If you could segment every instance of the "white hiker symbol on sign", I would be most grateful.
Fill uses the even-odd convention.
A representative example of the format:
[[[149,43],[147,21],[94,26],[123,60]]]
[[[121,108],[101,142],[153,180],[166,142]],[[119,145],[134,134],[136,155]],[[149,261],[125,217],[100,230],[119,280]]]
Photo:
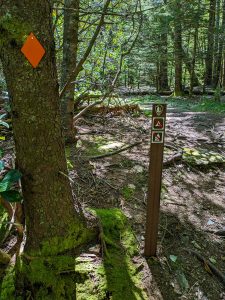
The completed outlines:
[[[157,105],[155,108],[156,113],[159,117],[163,112],[163,106],[161,105]]]

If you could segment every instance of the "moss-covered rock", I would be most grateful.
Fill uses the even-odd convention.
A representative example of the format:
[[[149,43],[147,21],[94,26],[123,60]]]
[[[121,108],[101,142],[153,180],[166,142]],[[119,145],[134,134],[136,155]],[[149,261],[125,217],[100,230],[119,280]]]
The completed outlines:
[[[202,149],[186,148],[184,148],[183,151],[183,160],[190,164],[191,165],[199,165],[197,166],[203,165],[218,164],[225,163],[225,156],[215,152]]]

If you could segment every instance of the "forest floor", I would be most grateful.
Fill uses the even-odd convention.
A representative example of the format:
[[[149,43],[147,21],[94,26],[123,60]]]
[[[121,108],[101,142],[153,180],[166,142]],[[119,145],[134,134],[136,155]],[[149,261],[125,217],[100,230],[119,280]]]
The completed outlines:
[[[144,259],[143,254],[145,229],[148,173],[151,123],[151,106],[153,102],[166,100],[147,97],[139,99],[130,99],[129,103],[139,103],[143,111],[140,115],[133,117],[126,114],[117,116],[112,114],[104,115],[91,115],[86,119],[80,121],[79,130],[77,172],[71,171],[71,175],[75,180],[75,192],[79,201],[87,207],[98,208],[120,208],[128,219],[136,236],[139,247],[139,254],[132,258],[137,272],[140,276],[143,290],[149,296],[134,293],[130,294],[123,293],[119,296],[110,298],[120,280],[110,289],[110,275],[108,279],[108,286],[109,294],[104,298],[97,296],[93,299],[163,299],[167,300],[180,299],[195,299],[208,300],[225,299],[225,289],[223,284],[210,268],[210,263],[225,276],[225,240],[223,236],[225,231],[225,167],[224,163],[225,149],[225,113],[202,112],[205,104],[196,104],[184,99],[177,101],[168,101],[168,108],[166,130],[164,161],[183,151],[182,159],[170,163],[164,167],[163,173],[157,258]],[[98,155],[112,152],[123,147],[141,141],[142,143],[118,154],[98,159]],[[132,290],[136,286],[129,283],[128,289]],[[188,249],[195,251],[190,253]]]
[[[225,172],[225,106],[209,101],[203,102],[187,99],[171,99],[146,96],[146,97],[124,99],[127,104],[139,104],[142,111],[134,111],[132,115],[115,111],[106,115],[93,113],[78,122],[78,140],[76,152],[67,149],[68,163],[71,177],[74,181],[73,186],[77,201],[87,208],[95,211],[102,225],[98,243],[90,246],[77,258],[76,271],[78,275],[77,290],[77,300],[112,300],[158,299],[171,300],[180,299],[217,300],[225,298]],[[157,257],[146,259],[143,255],[145,230],[148,174],[152,103],[163,102],[168,104],[164,158],[165,164],[163,172]],[[8,141],[3,141],[4,155],[5,162],[10,162],[13,155],[13,144],[11,136]],[[109,153],[135,143],[140,143],[121,153],[99,158],[99,155]],[[12,233],[3,249],[7,249],[16,239]],[[211,264],[222,273],[217,274],[210,268]],[[179,159],[174,161],[169,159],[179,153]]]

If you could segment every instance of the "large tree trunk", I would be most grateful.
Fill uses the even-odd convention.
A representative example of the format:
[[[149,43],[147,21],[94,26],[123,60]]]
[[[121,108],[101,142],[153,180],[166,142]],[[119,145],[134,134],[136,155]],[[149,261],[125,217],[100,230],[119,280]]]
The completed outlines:
[[[175,2],[176,6],[175,8],[174,33],[174,44],[175,64],[175,81],[174,96],[178,96],[182,95],[182,33],[181,14],[181,5],[180,1],[176,0]]]
[[[205,64],[206,63],[205,82],[206,87],[207,86],[211,86],[212,85],[213,59],[214,41],[215,21],[215,14],[216,4],[216,0],[210,0],[209,16],[208,31],[208,39],[207,37],[208,42],[206,58]]]
[[[61,85],[62,87],[68,82],[70,73],[75,69],[77,62],[78,39],[79,19],[79,0],[65,0],[64,7],[65,7],[64,14],[64,21],[63,44],[63,56],[61,80]],[[76,132],[73,125],[74,107],[74,98],[75,82],[71,82],[61,100],[62,102],[61,107],[64,132],[66,140],[66,142],[70,143],[75,141],[75,136]]]
[[[43,289],[33,289],[35,299],[44,299],[48,293],[55,299],[60,299],[64,293],[67,299],[75,299],[73,287],[71,294],[67,294],[67,286],[63,285],[57,289],[57,284],[63,283],[60,277],[60,270],[56,270],[55,260],[50,258],[78,247],[81,243],[86,241],[87,232],[86,227],[74,208],[72,193],[67,174],[67,168],[64,147],[64,143],[61,131],[61,120],[53,34],[51,18],[52,11],[49,1],[35,0],[4,0],[2,4],[0,15],[0,54],[11,100],[12,110],[12,121],[16,152],[17,165],[22,174],[22,189],[24,201],[27,237],[25,247],[25,255],[36,258],[24,262],[22,273],[31,286],[43,284]],[[30,32],[34,33],[45,49],[46,53],[38,67],[34,69],[19,50]],[[48,263],[44,263],[44,257],[49,258]]]

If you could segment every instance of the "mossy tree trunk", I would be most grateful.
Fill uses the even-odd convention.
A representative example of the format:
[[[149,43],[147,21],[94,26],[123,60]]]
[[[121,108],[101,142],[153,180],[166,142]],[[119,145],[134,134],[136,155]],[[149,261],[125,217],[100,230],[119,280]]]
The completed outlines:
[[[62,65],[61,84],[62,88],[67,82],[71,73],[75,69],[77,62],[78,39],[79,19],[79,0],[65,0],[64,21],[63,44],[63,60]],[[74,98],[75,82],[71,82],[62,98],[61,102],[63,125],[66,142],[71,143],[75,141],[75,136],[76,132],[73,125],[74,107]]]
[[[67,167],[64,148],[64,142],[61,127],[61,119],[53,34],[52,25],[52,9],[49,1],[35,0],[3,0],[0,15],[0,55],[11,101],[13,133],[15,142],[17,165],[22,174],[22,187],[24,202],[27,237],[25,247],[25,254],[29,257],[36,257],[27,264],[25,277],[30,281],[42,283],[41,277],[51,280],[48,284],[43,295],[48,292],[58,299],[65,293],[66,285],[60,285],[61,290],[54,291],[60,279],[49,276],[54,269],[52,263],[48,262],[49,270],[46,264],[37,260],[46,257],[52,257],[66,253],[84,243],[91,235],[83,220],[75,210],[73,200],[71,187],[67,175]],[[46,53],[38,67],[34,69],[22,54],[20,49],[30,32],[34,33],[45,49]],[[42,273],[38,278],[31,274],[32,269],[38,277],[39,272],[34,265],[39,266],[44,265],[45,277]],[[66,299],[73,299],[74,290]]]

